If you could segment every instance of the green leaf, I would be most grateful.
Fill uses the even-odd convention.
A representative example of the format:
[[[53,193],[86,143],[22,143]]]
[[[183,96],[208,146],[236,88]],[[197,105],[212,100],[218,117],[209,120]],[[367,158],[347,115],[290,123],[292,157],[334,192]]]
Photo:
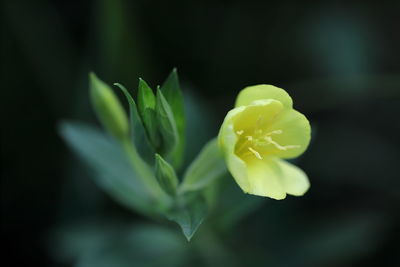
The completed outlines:
[[[130,114],[130,128],[131,138],[134,144],[137,149],[140,156],[148,162],[151,166],[154,162],[154,150],[150,143],[148,138],[142,121],[138,113],[137,107],[135,102],[131,95],[126,88],[122,85],[118,83],[114,83],[114,85],[120,88],[124,94],[129,104]]]
[[[120,140],[124,139],[128,134],[129,129],[128,122],[125,112],[123,108],[118,99],[109,86],[102,81],[92,72],[89,75],[89,82],[91,101],[95,111],[99,119],[102,123],[105,128],[115,137]]]
[[[158,87],[156,98],[157,103],[156,104],[156,111],[159,130],[162,138],[162,145],[161,150],[162,154],[169,158],[174,151],[179,141],[179,138],[175,121],[172,112],[170,105],[164,97],[160,89]]]
[[[156,161],[155,168],[156,178],[157,178],[161,186],[168,194],[173,195],[177,192],[176,191],[178,183],[178,179],[175,172],[174,168],[158,154],[155,154],[155,163]]]
[[[207,205],[205,200],[202,194],[194,193],[190,193],[182,196],[176,207],[171,211],[167,215],[168,219],[176,222],[181,228],[184,234],[189,242],[197,230],[203,221],[207,213]]]
[[[206,201],[209,211],[211,211],[216,205],[220,196],[220,191],[221,187],[220,183],[220,179],[214,179],[214,180],[207,185],[207,186],[202,189],[201,188],[201,193],[202,193]]]
[[[226,165],[221,151],[220,151],[216,137],[206,144],[197,157],[191,164],[186,171],[184,175],[183,181],[179,190],[182,192],[189,191],[194,191],[199,190],[205,187],[218,178],[222,176],[227,173]]]
[[[126,155],[122,149],[120,144],[113,139],[97,129],[81,123],[65,122],[60,125],[60,133],[64,139],[77,155],[81,157],[97,174],[92,178],[102,189],[111,195],[114,199],[128,207],[146,213],[150,213],[153,208],[153,204],[155,200],[152,194],[139,178],[140,174],[133,169]]]
[[[147,132],[147,134],[154,148],[157,149],[160,144],[159,136],[158,135],[157,118],[155,108],[156,110],[156,99],[154,94],[152,90],[144,80],[139,79],[138,94],[138,102],[139,112],[141,116],[142,120]]]
[[[185,148],[185,122],[184,101],[180,86],[177,71],[175,67],[161,87],[161,90],[167,101],[170,105],[177,127],[179,137],[179,141],[173,155],[174,165],[178,167],[182,164],[183,160],[183,156]]]

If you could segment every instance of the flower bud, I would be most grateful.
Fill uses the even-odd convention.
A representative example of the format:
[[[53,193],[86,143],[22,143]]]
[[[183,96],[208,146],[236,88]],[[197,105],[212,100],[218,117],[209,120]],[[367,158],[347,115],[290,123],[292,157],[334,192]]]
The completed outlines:
[[[129,129],[128,120],[125,112],[123,108],[118,99],[110,87],[102,81],[101,81],[93,72],[89,74],[89,81],[90,93],[91,101],[97,116],[103,125],[109,132],[113,136],[120,140],[121,140],[129,136]]]

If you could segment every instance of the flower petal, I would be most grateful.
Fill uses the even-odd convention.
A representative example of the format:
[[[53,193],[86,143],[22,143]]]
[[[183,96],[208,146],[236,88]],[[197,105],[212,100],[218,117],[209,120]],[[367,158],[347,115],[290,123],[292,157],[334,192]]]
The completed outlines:
[[[244,192],[249,192],[250,188],[249,181],[247,175],[247,168],[245,162],[233,153],[228,155],[227,160],[227,165],[228,169],[235,180],[236,182]]]
[[[292,108],[293,103],[291,98],[286,91],[280,88],[276,87],[272,85],[267,85],[264,84],[260,85],[251,86],[247,87],[242,90],[237,97],[235,107],[244,106],[248,105],[256,100],[267,99],[272,99],[280,101],[284,106],[288,108]]]
[[[236,181],[243,191],[247,192],[249,189],[249,185],[247,177],[247,169],[245,162],[238,157],[234,152],[235,147],[237,140],[236,134],[234,130],[233,121],[235,117],[243,111],[246,107],[239,107],[230,111],[225,118],[220,130],[218,137],[219,144],[225,156],[226,161],[228,169]]]
[[[285,190],[288,194],[296,196],[302,196],[309,189],[310,185],[307,175],[298,167],[286,161],[282,160],[277,160],[277,162],[281,171],[282,178],[282,182]]]
[[[260,196],[269,197],[278,200],[284,199],[286,196],[285,188],[283,182],[281,170],[277,160],[272,158],[261,160],[255,159],[247,161],[248,179],[250,186],[248,193]]]
[[[246,192],[256,195],[268,197],[279,200],[285,198],[287,193],[288,194],[296,196],[301,196],[309,189],[310,185],[309,181],[305,173],[298,167],[278,158],[272,158],[261,160],[254,159],[247,161],[246,160],[248,172],[247,174],[249,182],[250,190]]]
[[[311,128],[309,122],[305,116],[297,111],[292,109],[285,109],[275,118],[271,125],[268,129],[268,132],[281,131],[281,134],[270,135],[275,143],[281,145],[281,149],[277,145],[268,147],[265,152],[277,156],[281,158],[293,158],[298,156],[302,154],[307,148],[309,144],[311,136]]]
[[[234,124],[234,130],[237,131],[242,130],[246,131],[250,129],[252,130],[259,124],[258,126],[267,125],[271,123],[274,119],[284,108],[281,102],[273,99],[264,99],[260,100],[257,100],[246,106],[241,106],[243,110],[235,116],[232,120]]]

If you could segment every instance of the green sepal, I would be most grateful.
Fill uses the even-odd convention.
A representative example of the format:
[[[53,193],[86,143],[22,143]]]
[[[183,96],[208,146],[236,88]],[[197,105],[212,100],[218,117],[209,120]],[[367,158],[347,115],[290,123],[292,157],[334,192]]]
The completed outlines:
[[[138,105],[139,111],[149,139],[155,150],[159,147],[160,143],[157,127],[157,118],[155,108],[156,110],[156,99],[154,94],[152,90],[144,80],[139,79],[138,92]]]
[[[161,87],[161,90],[165,98],[170,105],[175,121],[179,138],[179,141],[174,152],[173,153],[172,158],[174,165],[178,168],[182,165],[184,156],[185,144],[185,126],[186,124],[184,108],[184,100],[180,86],[178,75],[176,68],[174,68],[165,81]]]
[[[156,101],[156,111],[159,130],[161,137],[162,141],[162,145],[160,151],[166,158],[170,158],[171,154],[174,152],[179,141],[179,137],[178,135],[177,128],[172,112],[171,108],[169,104],[163,95],[163,94],[159,88],[157,88]]]
[[[174,168],[158,154],[155,154],[155,173],[156,177],[164,191],[171,195],[175,195],[177,188],[178,183],[178,179],[176,174]]]
[[[140,117],[136,104],[130,93],[128,91],[124,86],[118,83],[114,83],[114,85],[121,89],[125,96],[128,102],[130,111],[130,131],[131,139],[139,154],[143,159],[151,165],[154,163],[154,150],[150,143],[148,138],[141,118]]]
[[[122,140],[128,136],[129,132],[128,120],[125,112],[122,106],[117,97],[109,86],[98,78],[92,71],[89,75],[89,86],[91,102],[98,118],[106,129],[111,135],[115,137],[119,140]]]

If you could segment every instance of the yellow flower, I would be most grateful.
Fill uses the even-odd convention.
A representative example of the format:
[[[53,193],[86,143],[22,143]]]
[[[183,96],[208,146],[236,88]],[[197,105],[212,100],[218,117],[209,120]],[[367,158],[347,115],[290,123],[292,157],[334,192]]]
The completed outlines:
[[[244,88],[237,97],[235,108],[228,112],[221,127],[218,138],[220,146],[224,154],[228,169],[242,190],[246,193],[278,199],[284,199],[286,194],[301,196],[307,191],[310,185],[306,174],[299,168],[283,160],[297,157],[305,151],[309,143],[311,130],[310,125],[305,116],[293,109],[291,98],[284,90],[271,85],[258,85]]]

